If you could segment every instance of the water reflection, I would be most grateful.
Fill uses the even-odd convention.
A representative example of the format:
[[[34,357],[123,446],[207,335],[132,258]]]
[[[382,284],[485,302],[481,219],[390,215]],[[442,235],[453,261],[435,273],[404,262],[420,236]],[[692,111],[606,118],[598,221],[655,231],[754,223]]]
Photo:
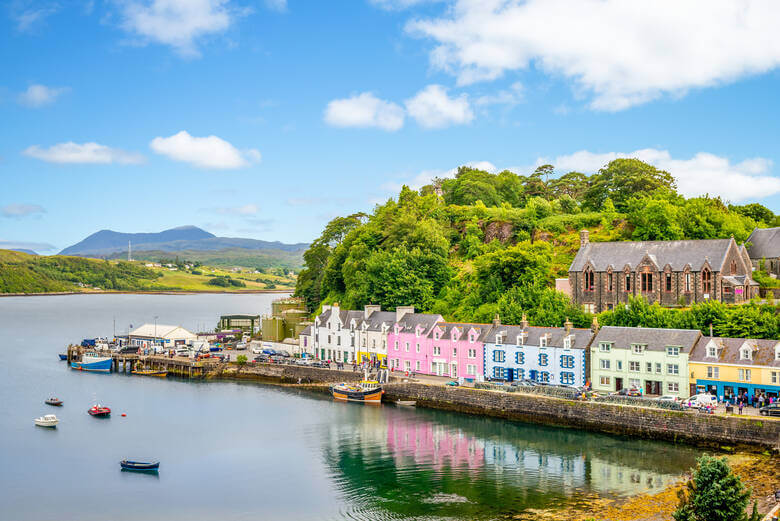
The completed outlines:
[[[325,461],[350,510],[343,516],[358,519],[403,518],[423,516],[450,517],[461,519],[489,518],[501,514],[517,513],[530,508],[547,508],[570,499],[577,494],[594,493],[615,498],[660,489],[695,464],[696,450],[668,444],[606,436],[565,429],[551,428],[427,410],[409,410],[386,406],[379,409],[344,403],[333,412],[340,417],[327,424],[324,445]]]

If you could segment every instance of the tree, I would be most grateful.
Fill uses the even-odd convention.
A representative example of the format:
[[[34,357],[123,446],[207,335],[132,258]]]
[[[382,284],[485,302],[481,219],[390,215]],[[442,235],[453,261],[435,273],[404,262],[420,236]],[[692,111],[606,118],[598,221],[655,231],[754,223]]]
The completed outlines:
[[[584,194],[588,187],[588,177],[584,174],[578,172],[572,171],[556,179],[550,180],[547,185],[552,197],[559,198],[566,194],[576,200],[580,200]]]
[[[601,209],[606,199],[611,198],[617,209],[623,212],[627,207],[628,200],[637,196],[656,194],[676,194],[676,181],[670,173],[659,169],[638,159],[626,159],[622,158],[613,160],[590,179],[589,186],[584,196],[584,202],[591,208],[595,210]]]
[[[730,211],[738,213],[744,216],[749,217],[758,222],[763,222],[770,227],[775,219],[775,215],[772,210],[758,203],[753,203],[740,206],[729,205],[728,208]]]
[[[745,488],[740,479],[731,471],[725,458],[719,458],[703,455],[697,462],[697,467],[694,471],[692,477],[687,483],[685,488],[678,492],[679,502],[677,510],[673,514],[674,521],[758,521],[760,517],[754,503],[752,515],[747,515],[747,508],[750,496],[750,492]]]
[[[247,356],[242,354],[243,355],[238,355],[236,359],[236,362],[239,368],[239,370],[244,367],[247,363],[248,359]]]
[[[629,220],[635,228],[631,238],[635,240],[677,240],[683,238],[683,228],[679,225],[678,208],[672,202],[662,199],[654,199],[646,197],[631,198],[628,205]]]

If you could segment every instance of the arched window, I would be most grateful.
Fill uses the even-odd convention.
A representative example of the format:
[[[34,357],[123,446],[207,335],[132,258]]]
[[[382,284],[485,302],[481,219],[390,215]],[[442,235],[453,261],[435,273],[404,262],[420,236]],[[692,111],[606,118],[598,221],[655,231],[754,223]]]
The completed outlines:
[[[641,276],[641,292],[653,292],[653,273],[647,268],[642,271]]]
[[[628,270],[625,273],[625,284],[624,284],[626,292],[630,292],[632,284],[631,283],[631,274]]]
[[[732,260],[731,263],[730,267],[731,275],[736,275],[737,273],[737,264],[735,260]]]
[[[608,286],[607,291],[612,293],[613,289],[613,275],[611,267],[607,272],[607,276]]]
[[[584,291],[594,291],[595,287],[595,283],[594,272],[589,266],[584,273]]]
[[[702,287],[703,293],[710,294],[712,288],[711,271],[705,267],[702,271]]]

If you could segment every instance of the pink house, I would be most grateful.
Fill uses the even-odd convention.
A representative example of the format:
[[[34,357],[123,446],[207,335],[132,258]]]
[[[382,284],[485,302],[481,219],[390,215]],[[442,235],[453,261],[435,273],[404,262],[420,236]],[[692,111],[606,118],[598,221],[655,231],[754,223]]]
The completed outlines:
[[[491,326],[483,324],[449,323],[438,320],[433,322],[418,321],[410,327],[404,325],[402,321],[394,325],[388,338],[388,358],[391,367],[398,371],[444,376],[452,378],[467,378],[482,382],[484,371],[484,338]]]

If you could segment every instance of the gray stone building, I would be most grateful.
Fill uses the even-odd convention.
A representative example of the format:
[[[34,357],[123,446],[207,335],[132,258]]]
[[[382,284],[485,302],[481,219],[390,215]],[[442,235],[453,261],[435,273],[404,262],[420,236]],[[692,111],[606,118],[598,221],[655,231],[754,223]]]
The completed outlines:
[[[773,227],[775,228],[755,229],[747,240],[748,245],[747,250],[753,266],[757,268],[762,258],[765,262],[764,269],[767,273],[780,277],[780,227]]]
[[[581,230],[580,235],[580,248],[569,269],[569,279],[572,301],[591,313],[612,309],[619,304],[628,302],[629,296],[641,296],[650,302],[657,302],[664,306],[686,305],[711,299],[729,303],[741,303],[758,294],[758,284],[752,280],[751,262],[744,245],[739,245],[732,239],[659,241],[590,242],[588,230]]]

